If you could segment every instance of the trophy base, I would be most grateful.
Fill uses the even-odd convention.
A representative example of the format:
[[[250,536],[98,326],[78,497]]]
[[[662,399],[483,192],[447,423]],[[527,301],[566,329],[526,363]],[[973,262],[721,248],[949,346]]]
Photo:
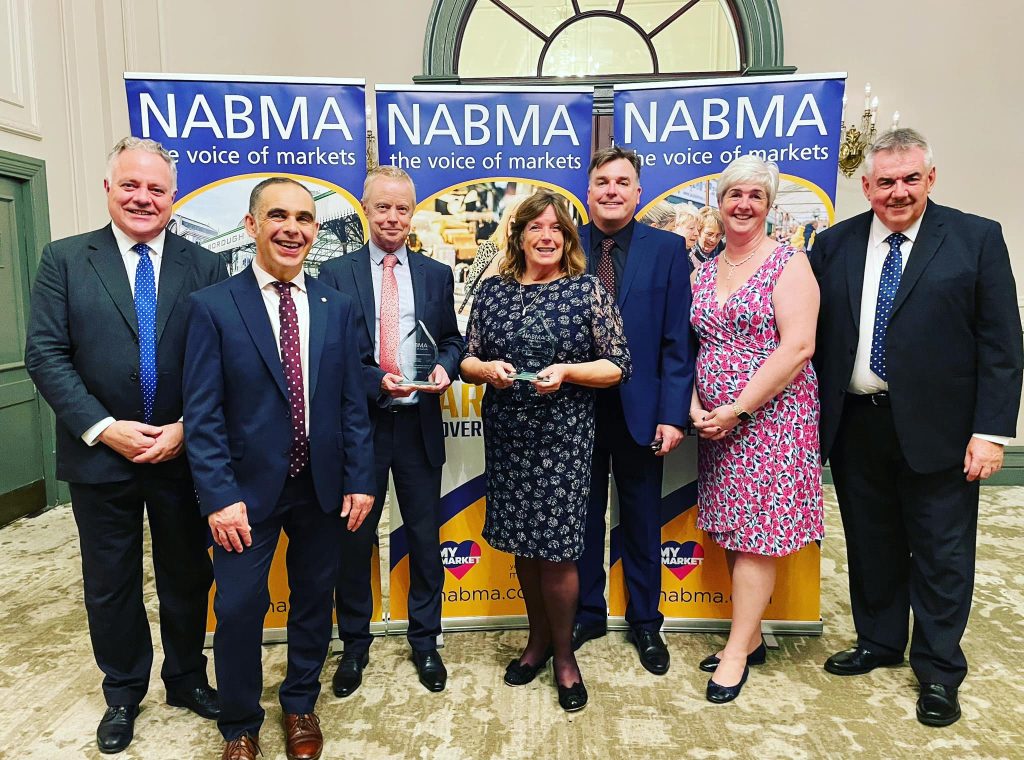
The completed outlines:
[[[429,381],[406,380],[404,379],[398,384],[403,387],[426,388],[433,388],[437,386],[437,383]]]
[[[534,372],[518,372],[510,376],[510,379],[515,380],[521,380],[529,382],[546,382],[546,380],[540,378],[538,373]]]

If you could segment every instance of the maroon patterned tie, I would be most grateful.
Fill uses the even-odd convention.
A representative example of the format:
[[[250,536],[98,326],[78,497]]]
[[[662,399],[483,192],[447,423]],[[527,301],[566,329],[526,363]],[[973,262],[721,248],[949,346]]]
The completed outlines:
[[[597,268],[597,272],[599,279],[604,287],[614,299],[617,297],[616,277],[612,259],[611,252],[615,244],[614,238],[606,237],[601,241],[601,253]]]
[[[297,311],[291,292],[292,282],[274,281],[274,285],[280,296],[279,308],[280,328],[280,352],[291,409],[292,433],[292,441],[289,459],[289,473],[292,478],[298,476],[307,466],[309,458],[309,449],[305,419],[305,405],[299,329]]]

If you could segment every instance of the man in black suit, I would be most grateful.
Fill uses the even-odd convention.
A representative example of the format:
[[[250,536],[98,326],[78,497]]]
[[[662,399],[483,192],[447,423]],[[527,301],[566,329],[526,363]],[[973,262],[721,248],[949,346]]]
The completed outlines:
[[[203,516],[207,516],[215,544],[213,565],[216,579],[214,655],[222,706],[219,727],[225,740],[224,760],[248,760],[259,752],[258,737],[263,720],[261,651],[262,627],[269,603],[267,576],[283,528],[289,540],[286,561],[289,577],[288,670],[280,691],[288,760],[314,760],[322,755],[323,739],[314,707],[320,690],[319,678],[331,639],[331,602],[342,532],[357,529],[373,503],[371,435],[361,378],[360,343],[354,304],[345,296],[304,275],[302,265],[318,235],[314,197],[306,187],[287,177],[270,177],[253,188],[245,225],[257,248],[251,266],[231,279],[192,296],[183,380],[187,447]]]
[[[169,704],[186,707],[207,718],[218,717],[217,693],[208,685],[204,644],[208,594],[212,579],[204,525],[197,508],[193,485],[183,450],[181,377],[189,294],[227,277],[225,266],[217,256],[165,230],[177,187],[173,158],[156,142],[129,137],[117,142],[110,155],[105,185],[111,224],[95,231],[54,242],[44,247],[33,292],[26,353],[27,370],[57,417],[57,478],[68,481],[80,539],[86,607],[95,659],[104,674],[103,689],[108,707],[96,734],[101,752],[119,752],[129,745],[139,707],[148,689],[153,650],[142,594],[143,509],[150,520],[164,657],[161,673]]]
[[[960,643],[967,624],[973,588],[979,483],[1001,468],[1004,444],[1014,435],[1022,382],[1022,337],[1013,274],[999,224],[934,203],[927,199],[936,177],[931,150],[922,136],[906,128],[884,133],[868,151],[862,185],[873,210],[838,224],[817,237],[811,259],[822,291],[815,364],[820,379],[822,460],[830,459],[847,541],[852,611],[858,638],[855,647],[829,657],[824,668],[835,675],[855,675],[904,662],[910,611],[914,616],[909,661],[921,685],[916,716],[924,725],[945,726],[960,718],[957,690],[968,669]]]
[[[445,581],[439,543],[440,488],[445,452],[439,397],[456,377],[464,345],[455,317],[452,269],[419,253],[407,250],[406,242],[415,208],[415,189],[409,174],[393,166],[380,166],[368,172],[361,201],[369,223],[370,242],[359,250],[321,265],[319,280],[352,297],[360,305],[365,331],[367,361],[362,370],[373,424],[376,467],[376,502],[372,513],[358,531],[344,535],[336,596],[339,632],[345,648],[332,684],[337,697],[349,696],[359,687],[372,639],[368,628],[372,612],[371,553],[391,472],[393,476],[409,552],[410,581],[408,638],[420,682],[431,692],[445,689],[447,673],[437,647],[441,629],[441,595]],[[403,368],[410,368],[415,357],[415,342],[404,340],[422,322],[438,345],[437,363],[428,376],[434,386],[414,388],[402,384]]]
[[[689,325],[691,294],[688,259],[681,236],[633,220],[641,193],[639,181],[640,161],[635,152],[616,147],[599,150],[591,158],[587,200],[592,222],[580,229],[580,240],[588,260],[588,272],[597,275],[619,306],[633,364],[633,374],[628,383],[596,392],[596,428],[583,556],[578,561],[580,598],[573,635],[575,649],[607,632],[605,553],[605,527],[609,474],[613,472],[620,505],[620,527],[623,537],[622,564],[629,598],[625,616],[642,666],[655,675],[668,673],[670,654],[659,632],[664,619],[659,609],[661,597],[661,504],[664,457],[681,442],[688,419],[694,372],[694,360]]]

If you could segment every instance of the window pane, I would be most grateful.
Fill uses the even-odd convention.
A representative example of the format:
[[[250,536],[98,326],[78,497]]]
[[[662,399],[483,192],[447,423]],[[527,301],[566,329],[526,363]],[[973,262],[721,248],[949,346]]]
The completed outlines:
[[[546,35],[550,35],[560,24],[572,17],[575,13],[571,0],[503,0],[508,7]],[[476,8],[495,7],[489,0],[477,0]]]
[[[542,75],[573,75],[635,73],[654,73],[654,68],[650,53],[644,41],[635,30],[619,20],[605,17],[584,18],[568,27],[554,39],[545,59]]]
[[[484,0],[480,0],[472,13],[463,35],[458,64],[458,75],[465,77],[532,77],[537,75],[537,65],[543,41],[502,10]]]
[[[653,38],[659,61],[659,68],[663,72],[738,70],[740,65],[737,36],[732,17],[722,0],[701,0]],[[630,13],[635,17],[637,8]],[[639,7],[639,2],[631,4]]]

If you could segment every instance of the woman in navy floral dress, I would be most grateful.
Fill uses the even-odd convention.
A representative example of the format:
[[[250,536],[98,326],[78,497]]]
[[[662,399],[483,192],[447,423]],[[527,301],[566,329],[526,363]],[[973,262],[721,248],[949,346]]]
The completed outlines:
[[[560,703],[565,710],[581,709],[588,699],[571,645],[573,623],[579,590],[575,561],[581,555],[589,488],[594,426],[594,388],[612,386],[627,379],[632,369],[618,309],[595,277],[584,275],[585,259],[564,199],[549,191],[540,191],[524,201],[517,211],[500,275],[485,281],[476,295],[467,336],[467,354],[460,367],[463,380],[490,384],[483,401],[487,486],[487,507],[484,537],[494,548],[515,554],[517,573],[526,604],[530,627],[529,641],[521,657],[509,663],[504,681],[512,687],[530,682],[553,654]],[[532,366],[519,334],[525,325],[542,319],[549,329],[554,356],[546,366]],[[534,382],[510,379],[518,371],[540,371]]]
[[[691,323],[700,341],[691,416],[702,437],[698,449],[698,525],[726,550],[732,575],[733,621],[726,649],[703,660],[701,669],[715,674],[707,684],[707,700],[720,703],[735,699],[748,675],[747,666],[764,662],[765,652],[761,637],[761,619],[774,587],[777,560],[824,536],[818,428],[819,408],[816,376],[809,362],[813,349],[819,299],[817,285],[805,254],[767,238],[765,222],[778,186],[778,168],[750,155],[732,162],[719,179],[718,198],[728,241],[724,251],[695,272]]]

